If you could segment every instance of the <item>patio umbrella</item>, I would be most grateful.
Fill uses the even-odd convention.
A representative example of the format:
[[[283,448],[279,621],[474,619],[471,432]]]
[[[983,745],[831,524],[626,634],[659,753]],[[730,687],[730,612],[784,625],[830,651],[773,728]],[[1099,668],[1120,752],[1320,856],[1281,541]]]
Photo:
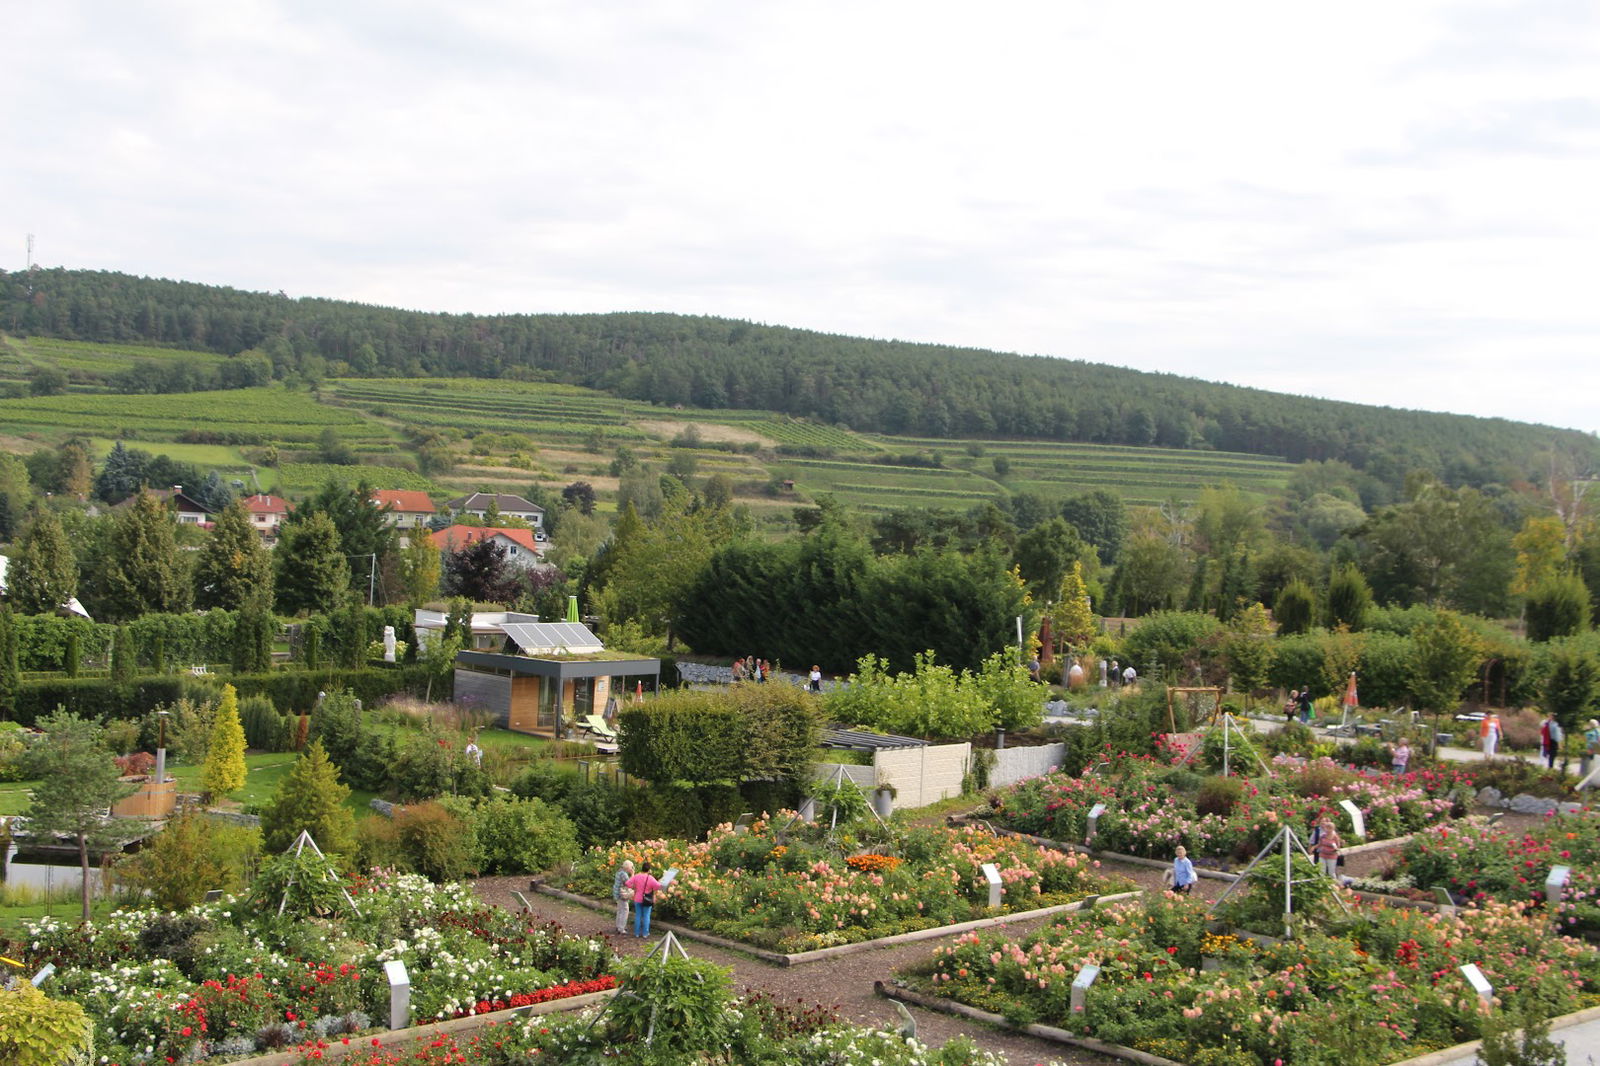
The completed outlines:
[[[578,605],[578,600],[576,595],[569,595],[566,610],[566,622],[576,623],[580,621]]]

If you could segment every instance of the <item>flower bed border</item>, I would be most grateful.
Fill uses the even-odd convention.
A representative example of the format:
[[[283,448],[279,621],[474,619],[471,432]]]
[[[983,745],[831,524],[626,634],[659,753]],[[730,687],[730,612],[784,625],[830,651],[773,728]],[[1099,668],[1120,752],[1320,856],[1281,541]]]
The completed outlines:
[[[379,1038],[384,1046],[406,1043],[440,1034],[452,1034],[468,1032],[494,1024],[513,1021],[518,1016],[534,1016],[578,1010],[610,999],[618,994],[619,989],[614,988],[592,993],[552,1000],[540,1003],[368,1034],[355,1038],[347,1045],[339,1038],[332,1039],[322,1051],[324,1060],[335,1059],[345,1055],[371,1049],[370,1039]],[[303,1057],[303,1052],[297,1049],[229,1061],[223,1066],[291,1066]]]
[[[795,966],[859,952],[952,935],[1081,909],[1083,900],[1070,903],[1009,913],[841,945],[792,954],[774,952],[742,942],[707,933],[676,923],[653,921],[651,925],[670,930],[677,936],[724,949],[741,952],[773,965]],[[531,886],[538,893],[608,914],[615,913],[615,904],[609,900],[603,901],[539,883]],[[1142,889],[1128,892],[1098,896],[1096,905],[1142,896]]]
[[[1037,1024],[1015,1025],[1001,1015],[990,1013],[955,1000],[929,995],[898,986],[888,985],[880,979],[873,984],[878,995],[929,1010],[984,1022],[997,1027],[1135,1062],[1148,1066],[1186,1066],[1186,1064],[1121,1045],[1107,1043],[1052,1026]],[[1456,1045],[1390,1063],[1385,1066],[1441,1066],[1476,1054],[1481,1046],[1481,1040]],[[1562,1029],[1600,1020],[1600,1007],[1592,1007],[1550,1019],[1549,1027],[1552,1034]]]

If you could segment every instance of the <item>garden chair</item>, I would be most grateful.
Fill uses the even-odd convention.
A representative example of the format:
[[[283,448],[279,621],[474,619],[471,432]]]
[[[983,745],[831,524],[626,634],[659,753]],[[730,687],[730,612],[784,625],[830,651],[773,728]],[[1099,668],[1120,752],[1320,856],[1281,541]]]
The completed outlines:
[[[580,728],[607,740],[616,740],[618,736],[617,732],[598,714],[590,713],[581,720]]]

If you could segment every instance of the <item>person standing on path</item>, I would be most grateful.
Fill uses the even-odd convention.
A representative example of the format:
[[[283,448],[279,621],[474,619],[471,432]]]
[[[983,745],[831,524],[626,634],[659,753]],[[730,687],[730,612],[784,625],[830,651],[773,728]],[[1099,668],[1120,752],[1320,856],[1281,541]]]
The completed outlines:
[[[1308,686],[1301,690],[1299,698],[1301,721],[1309,726],[1315,715],[1313,698]]]
[[[624,885],[631,889],[634,906],[634,936],[641,938],[648,938],[655,899],[655,894],[661,886],[659,881],[650,874],[651,864],[647,861],[642,863],[639,872],[628,878]]]
[[[615,926],[618,935],[626,934],[630,900],[631,902],[631,888],[626,896],[624,893],[625,883],[633,874],[635,868],[632,860],[624,860],[614,875],[612,897],[616,905]]]
[[[1592,769],[1596,754],[1600,752],[1600,722],[1595,719],[1589,719],[1584,735],[1585,745],[1585,752],[1580,762],[1581,778],[1587,778]]]
[[[1294,722],[1299,712],[1299,690],[1291,690],[1283,708],[1286,718],[1286,725]]]
[[[1480,734],[1484,758],[1490,760],[1494,759],[1499,741],[1501,737],[1501,727],[1497,714],[1490,712],[1483,717],[1480,727]]]
[[[1123,670],[1123,678],[1125,687],[1131,687],[1135,685],[1137,681],[1137,672],[1134,667],[1130,664]]]
[[[1402,739],[1392,750],[1391,756],[1392,770],[1396,775],[1401,775],[1407,772],[1407,768],[1411,752],[1408,743]]]
[[[1540,727],[1541,751],[1547,761],[1547,768],[1553,769],[1557,755],[1559,754],[1564,740],[1564,733],[1559,723],[1552,712],[1547,714]]]
[[[1330,818],[1325,817],[1319,824],[1315,842],[1312,849],[1315,856],[1321,863],[1328,876],[1337,880],[1337,868],[1340,849],[1342,842]]]
[[[1176,848],[1174,861],[1170,874],[1173,892],[1182,895],[1189,895],[1193,885],[1198,879],[1192,862],[1187,856],[1186,847],[1180,846]]]
[[[814,664],[809,673],[808,679],[809,683],[809,691],[816,693],[820,693],[821,689],[822,673],[819,665]]]

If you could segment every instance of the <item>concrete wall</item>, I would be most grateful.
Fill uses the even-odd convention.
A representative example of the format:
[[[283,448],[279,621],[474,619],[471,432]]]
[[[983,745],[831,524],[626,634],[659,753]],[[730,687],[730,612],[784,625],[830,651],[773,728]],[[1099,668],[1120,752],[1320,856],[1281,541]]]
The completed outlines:
[[[511,701],[512,681],[511,677],[488,674],[457,668],[455,674],[454,701],[483,709],[494,715],[495,725],[508,726]]]
[[[963,742],[959,744],[933,745],[914,748],[885,750],[876,753],[877,779],[894,785],[897,790],[895,808],[910,808],[924,806],[945,798],[960,794],[963,777],[968,769],[971,756],[971,744]]]
[[[997,787],[1010,785],[1027,778],[1039,776],[1061,765],[1067,748],[1064,742],[1039,746],[1007,748],[995,752],[996,762],[989,775],[990,786]]]

